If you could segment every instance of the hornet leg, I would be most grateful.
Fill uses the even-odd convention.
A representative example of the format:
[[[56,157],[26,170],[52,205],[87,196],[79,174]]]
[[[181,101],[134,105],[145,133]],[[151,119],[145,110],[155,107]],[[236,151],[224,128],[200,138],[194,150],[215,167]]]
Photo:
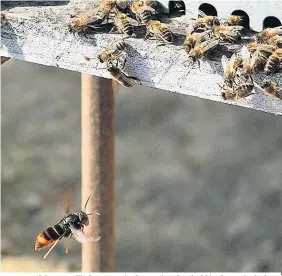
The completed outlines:
[[[71,240],[72,234],[70,234],[69,236],[69,240],[68,238],[65,250],[65,254],[68,254],[69,250],[69,245]]]

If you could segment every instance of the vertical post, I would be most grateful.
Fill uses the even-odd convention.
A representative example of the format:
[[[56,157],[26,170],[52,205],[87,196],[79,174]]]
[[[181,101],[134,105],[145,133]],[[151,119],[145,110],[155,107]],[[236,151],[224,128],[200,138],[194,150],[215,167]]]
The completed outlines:
[[[96,77],[82,73],[81,78],[81,105],[82,147],[81,151],[82,157],[82,205],[83,207],[89,195],[91,195],[87,208],[88,213],[96,212],[100,213],[100,217],[94,214],[90,217],[90,222],[89,226],[84,228],[85,234],[93,236],[101,235],[101,240],[95,243],[86,243],[82,245],[82,272],[113,272],[115,263],[115,252],[114,248],[115,244],[114,221],[114,93],[112,87],[112,81],[104,78]]]

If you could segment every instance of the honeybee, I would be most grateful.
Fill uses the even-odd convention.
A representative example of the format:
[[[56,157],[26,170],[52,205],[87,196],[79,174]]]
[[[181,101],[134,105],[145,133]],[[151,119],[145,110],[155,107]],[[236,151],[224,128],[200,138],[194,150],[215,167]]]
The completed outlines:
[[[254,68],[251,67],[251,55],[249,51],[248,50],[247,46],[243,46],[241,50],[242,62],[242,67],[241,78],[245,80],[247,80],[249,75],[253,74],[254,72]]]
[[[221,95],[224,100],[236,100],[240,98],[244,98],[251,95],[254,88],[254,83],[252,78],[249,74],[249,78],[245,81],[238,79],[239,83],[234,82],[234,85],[231,86],[233,87],[227,86],[222,87],[221,94]]]
[[[130,7],[131,12],[135,15],[136,19],[140,25],[142,25],[146,24],[152,19],[152,15],[155,14],[156,11],[155,10],[152,6],[154,1],[153,0],[151,4],[150,1],[133,1]]]
[[[126,47],[126,43],[124,41],[120,41],[118,42],[113,42],[108,45],[98,56],[98,58],[101,63],[108,62],[116,62],[116,66],[119,66],[121,62],[124,65],[122,66],[123,68],[126,62],[126,61],[125,53],[124,51]]]
[[[247,48],[249,52],[253,54],[257,49],[262,50],[269,49],[269,51],[276,49],[276,46],[275,45],[267,44],[269,43],[259,44],[255,41],[253,42],[251,42],[247,44]]]
[[[111,75],[113,79],[113,89],[117,92],[119,88],[117,87],[115,82],[116,82],[125,87],[131,87],[135,84],[137,84],[137,80],[138,81],[140,80],[136,78],[128,75],[121,70],[121,69],[116,66],[114,66],[112,62],[108,62],[107,70]]]
[[[49,227],[42,232],[38,235],[35,241],[35,250],[40,250],[47,247],[53,245],[44,256],[44,260],[49,255],[52,250],[63,237],[69,238],[68,242],[69,242],[72,235],[77,241],[81,243],[90,242],[94,242],[99,241],[100,237],[95,238],[91,236],[84,235],[83,230],[84,227],[89,225],[89,220],[88,216],[92,214],[87,214],[86,211],[87,203],[89,202],[90,196],[89,196],[85,204],[84,210],[72,213],[69,213],[69,210],[67,210],[67,215],[62,218],[60,222],[54,225]],[[68,243],[67,244],[65,253],[68,254]],[[98,213],[95,214],[99,215]]]
[[[278,35],[275,35],[266,40],[266,43],[277,47],[282,48],[282,36]]]
[[[212,39],[204,41],[205,42],[197,43],[195,46],[189,53],[189,57],[192,61],[193,63],[197,62],[199,66],[200,63],[199,60],[208,52],[211,50],[212,50],[218,46],[219,42],[219,40],[215,38],[212,38]]]
[[[282,35],[282,26],[278,26],[278,27],[264,29],[264,30],[260,32],[255,35],[255,38],[258,43],[262,43],[266,42],[269,38],[274,36],[277,35]]]
[[[194,48],[197,43],[202,42],[206,40],[210,39],[211,31],[209,30],[206,31],[198,33],[187,34],[185,40],[183,44],[184,49],[189,53],[192,48]]]
[[[275,97],[281,100],[282,100],[282,87],[277,84],[277,83],[266,80],[265,80],[262,85],[264,92],[271,96]]]
[[[241,34],[240,32],[243,28],[243,26],[229,26],[221,25],[217,25],[212,28],[213,32],[216,38],[220,39],[222,41],[233,43],[234,43],[241,39]]]
[[[173,35],[172,33],[166,24],[159,22],[161,21],[152,20],[147,24],[146,29],[146,35],[144,39],[146,39],[149,37],[155,37],[156,39],[160,39],[165,43],[172,43],[173,41]]]
[[[267,74],[273,73],[279,68],[282,63],[282,48],[278,48],[270,55],[265,65],[264,72]]]
[[[1,12],[1,26],[3,26],[7,24],[7,18],[5,14],[6,13]]]
[[[118,31],[129,36],[132,36],[134,32],[134,28],[132,23],[132,19],[127,16],[126,14],[120,12],[115,15],[114,20],[115,27],[112,29],[117,28]]]
[[[221,88],[221,92],[220,90],[221,97],[225,100],[236,100],[238,97],[238,95],[236,91],[235,90],[234,86],[229,87],[231,86],[226,85],[222,87],[219,85]]]
[[[254,70],[258,69],[263,68],[269,57],[273,52],[275,49],[275,47],[271,45],[263,44],[259,44],[251,59],[250,64],[251,68]]]
[[[252,41],[254,42],[251,42],[247,44],[247,48],[250,53],[254,53],[257,49],[258,43],[256,41]]]
[[[242,22],[243,18],[242,16],[231,15],[225,20],[224,25],[231,26],[237,25]]]
[[[263,68],[269,57],[273,52],[276,48],[275,46],[266,44],[257,44],[256,42],[252,42],[247,45],[248,46],[243,46],[242,50],[243,64],[243,74],[253,74],[256,69]],[[254,54],[251,58],[250,52]]]
[[[111,11],[115,6],[115,0],[108,0],[101,2],[99,6],[95,7],[78,17],[72,20],[71,24],[67,27],[69,27],[69,31],[73,33],[85,31],[88,27],[92,27],[94,28],[102,24],[105,20],[108,21],[109,15]]]
[[[214,26],[219,25],[220,25],[220,22],[217,16],[209,16],[205,14],[205,13],[200,10],[199,9],[198,14],[199,18],[196,19],[194,24],[194,30],[202,29],[203,30],[208,30],[213,28]]]
[[[237,76],[237,72],[239,67],[242,63],[243,62],[242,58],[234,53],[231,57],[229,61],[226,56],[222,56],[222,58],[221,60],[224,71],[224,84],[229,85],[227,86],[232,87],[233,83],[233,82]]]

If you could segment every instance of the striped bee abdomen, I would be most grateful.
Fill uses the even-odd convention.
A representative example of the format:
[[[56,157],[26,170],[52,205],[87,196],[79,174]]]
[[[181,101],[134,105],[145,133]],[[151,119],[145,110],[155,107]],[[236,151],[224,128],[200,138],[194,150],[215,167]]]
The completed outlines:
[[[265,73],[268,74],[274,73],[278,68],[280,59],[279,58],[278,56],[272,55],[271,55],[267,61],[264,69]]]
[[[123,42],[118,42],[116,45],[116,49],[122,51],[126,48],[126,46],[125,42],[121,41]]]
[[[171,42],[173,41],[173,37],[171,31],[167,28],[163,28],[161,34],[162,39],[167,42]]]
[[[152,19],[152,15],[150,11],[146,10],[142,11],[139,15],[139,22],[142,24],[146,24]]]
[[[36,240],[35,246],[35,250],[39,250],[46,247],[51,245],[57,240],[65,234],[65,232],[61,225],[59,224],[58,224],[48,228],[44,231],[39,234]]]
[[[133,27],[127,20],[123,20],[122,23],[123,24],[122,27],[122,32],[126,34],[131,36],[133,33]]]
[[[126,34],[130,36],[132,35],[134,31],[133,26],[130,21],[127,17],[126,15],[119,13],[114,19],[114,23],[119,32]]]

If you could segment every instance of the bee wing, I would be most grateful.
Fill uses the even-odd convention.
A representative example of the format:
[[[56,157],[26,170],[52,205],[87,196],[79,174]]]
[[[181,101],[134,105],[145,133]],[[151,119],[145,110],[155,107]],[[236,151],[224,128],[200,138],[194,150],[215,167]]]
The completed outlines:
[[[230,67],[233,72],[234,72],[234,64],[236,60],[237,57],[235,53],[231,56],[230,61]]]
[[[186,29],[186,34],[187,36],[192,34],[193,30],[194,32],[194,28],[193,24],[189,24],[187,28]]]
[[[203,51],[204,53],[210,50],[211,50],[217,46],[218,46],[219,42],[219,40],[217,39],[213,39],[215,40],[211,40],[209,44],[207,46],[203,48]]]
[[[250,64],[251,68],[253,68],[258,64],[260,59],[259,58],[259,51],[255,51],[255,53],[253,55],[250,60]]]
[[[140,11],[149,11],[153,14],[157,13],[156,12],[156,10],[155,9],[151,7],[146,5],[147,6],[142,6],[144,7],[140,8]]]
[[[116,52],[117,50],[118,52],[117,47],[117,42],[115,41],[111,41],[113,42],[110,42],[106,48],[103,48],[106,50],[112,53]]]
[[[247,46],[245,45],[244,45],[241,50],[241,54],[242,58],[244,61],[248,61],[250,59],[251,55],[249,51],[248,50]]]
[[[211,31],[209,30],[199,33],[197,33],[197,39],[195,45],[195,47],[199,45],[204,42],[210,38]],[[194,36],[194,33],[193,34]],[[195,34],[196,36],[196,33]]]
[[[77,230],[73,228],[71,228],[71,231],[74,237],[78,242],[83,243],[95,242],[99,241],[101,237],[99,236],[95,238],[91,236],[87,236],[79,230]]]
[[[278,26],[276,27],[272,27],[272,29],[277,29],[282,31],[282,26]]]
[[[230,61],[228,59],[224,54],[221,59],[221,61],[224,72],[226,72],[228,62]]]
[[[196,45],[201,43],[209,39],[210,37],[211,39],[211,34],[212,30],[208,30],[206,31],[205,31],[201,33],[199,33],[199,38],[196,43]]]
[[[223,29],[218,31],[219,34],[224,36],[227,37],[234,37],[238,36],[238,32],[234,30]]]
[[[229,29],[233,31],[240,31],[245,27],[236,25],[234,26],[226,26],[226,29]]]
[[[257,48],[259,51],[263,51],[268,53],[272,53],[276,48],[275,46],[266,44],[261,44],[257,46]]]
[[[84,16],[88,16],[90,17],[95,15],[96,13],[96,8],[93,8],[93,9],[86,11],[81,11],[77,13],[79,14],[73,15],[71,16],[75,18],[77,19],[78,18],[83,18]]]
[[[199,10],[198,11],[198,18],[203,18],[207,16],[203,11]]]
[[[88,11],[82,13],[77,16],[77,18],[83,20],[84,24],[85,25],[96,23],[101,23],[97,21],[101,21],[101,18],[97,17],[97,13],[99,6],[93,8]]]

